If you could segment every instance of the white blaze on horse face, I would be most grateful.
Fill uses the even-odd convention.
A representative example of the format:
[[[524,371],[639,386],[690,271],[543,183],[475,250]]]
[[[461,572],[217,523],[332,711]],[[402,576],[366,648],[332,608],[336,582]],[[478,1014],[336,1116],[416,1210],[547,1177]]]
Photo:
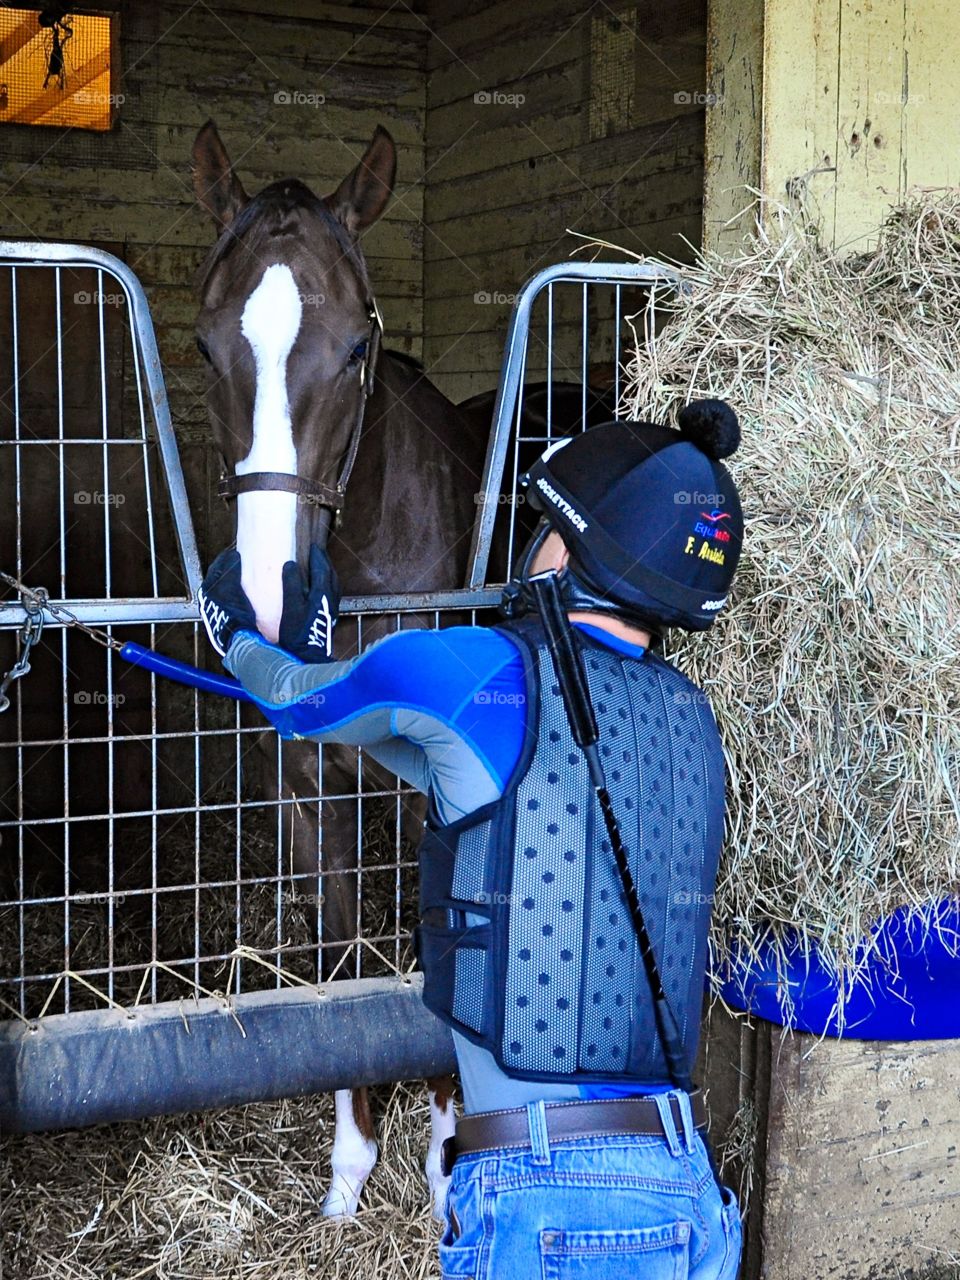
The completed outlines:
[[[297,462],[286,382],[286,363],[301,326],[302,304],[290,267],[275,263],[266,269],[260,282],[248,298],[241,319],[241,331],[252,347],[256,369],[256,387],[253,414],[253,441],[249,454],[235,466],[238,475],[254,472],[297,473]],[[277,641],[282,607],[282,564],[295,559],[296,494],[277,492],[254,492],[238,495],[237,548],[242,560],[242,585],[255,610],[259,630],[269,641]]]

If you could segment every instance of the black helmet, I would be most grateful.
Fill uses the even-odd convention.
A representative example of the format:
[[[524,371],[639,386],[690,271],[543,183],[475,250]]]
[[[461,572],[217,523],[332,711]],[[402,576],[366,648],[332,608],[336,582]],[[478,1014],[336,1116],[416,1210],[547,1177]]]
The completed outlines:
[[[655,632],[672,625],[695,632],[708,628],[726,603],[742,547],[743,519],[736,486],[719,459],[734,453],[741,439],[736,415],[723,401],[710,399],[690,403],[678,413],[678,430],[652,423],[616,421],[596,426],[575,437],[553,443],[521,479],[529,504],[543,516],[504,595],[502,610],[512,617],[529,607],[528,569],[551,527],[559,532],[571,555],[558,580],[566,607],[611,612]]]

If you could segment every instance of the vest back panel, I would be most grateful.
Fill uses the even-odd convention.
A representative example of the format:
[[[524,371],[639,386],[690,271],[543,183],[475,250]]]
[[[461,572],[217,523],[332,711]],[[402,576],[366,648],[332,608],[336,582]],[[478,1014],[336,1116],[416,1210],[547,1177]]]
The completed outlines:
[[[656,1031],[650,992],[609,839],[582,753],[575,745],[538,618],[503,625],[526,655],[528,745],[500,799],[445,827],[431,821],[421,846],[421,925],[417,937],[427,1005],[469,1039],[489,1049],[505,1073],[519,1079],[592,1082],[669,1079]],[[724,764],[717,728],[704,694],[669,664],[649,652],[637,660],[577,632],[600,733],[600,749],[606,778],[668,999],[680,1029],[688,1064],[696,1057],[713,888],[723,832]]]

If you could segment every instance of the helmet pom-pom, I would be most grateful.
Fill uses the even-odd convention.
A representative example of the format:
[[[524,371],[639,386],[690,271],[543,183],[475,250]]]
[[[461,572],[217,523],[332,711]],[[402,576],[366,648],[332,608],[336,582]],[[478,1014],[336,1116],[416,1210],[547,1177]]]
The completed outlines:
[[[690,402],[680,410],[677,420],[681,436],[688,440],[708,456],[714,459],[721,459],[734,453],[740,444],[740,428],[736,414],[728,404],[718,399],[703,399]]]

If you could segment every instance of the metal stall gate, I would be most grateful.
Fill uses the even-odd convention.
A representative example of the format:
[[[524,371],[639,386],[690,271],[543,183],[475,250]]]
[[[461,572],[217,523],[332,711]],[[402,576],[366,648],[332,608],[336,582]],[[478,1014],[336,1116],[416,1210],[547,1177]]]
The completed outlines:
[[[0,564],[4,597],[0,604],[0,768],[0,1038],[0,1126],[13,1131],[54,1128],[430,1075],[455,1066],[448,1030],[422,1006],[409,938],[417,903],[415,853],[401,838],[401,807],[409,788],[369,789],[359,752],[353,793],[284,796],[279,784],[286,746],[272,738],[276,793],[256,794],[249,776],[250,746],[263,730],[241,717],[239,704],[157,678],[119,658],[119,646],[129,639],[200,666],[210,657],[194,606],[200,565],[147,302],[136,276],[115,257],[79,246],[0,242]],[[478,509],[467,587],[449,592],[344,599],[340,627],[354,627],[359,646],[372,616],[424,614],[433,626],[489,618],[501,590],[485,583],[494,528],[505,527],[511,561],[523,524],[515,495],[517,475],[552,438],[551,379],[579,379],[585,420],[588,383],[604,382],[613,403],[620,403],[621,338],[634,288],[649,335],[655,286],[676,279],[660,266],[591,264],[550,267],[527,283],[514,304]],[[326,943],[315,875],[294,872],[284,834],[308,807],[333,802],[356,804],[358,935],[340,954],[340,981],[317,983],[318,959]],[[545,429],[523,434],[524,380],[532,371],[547,379]],[[317,823],[317,862],[324,877],[323,823]],[[318,778],[323,779],[323,746],[317,745]]]

